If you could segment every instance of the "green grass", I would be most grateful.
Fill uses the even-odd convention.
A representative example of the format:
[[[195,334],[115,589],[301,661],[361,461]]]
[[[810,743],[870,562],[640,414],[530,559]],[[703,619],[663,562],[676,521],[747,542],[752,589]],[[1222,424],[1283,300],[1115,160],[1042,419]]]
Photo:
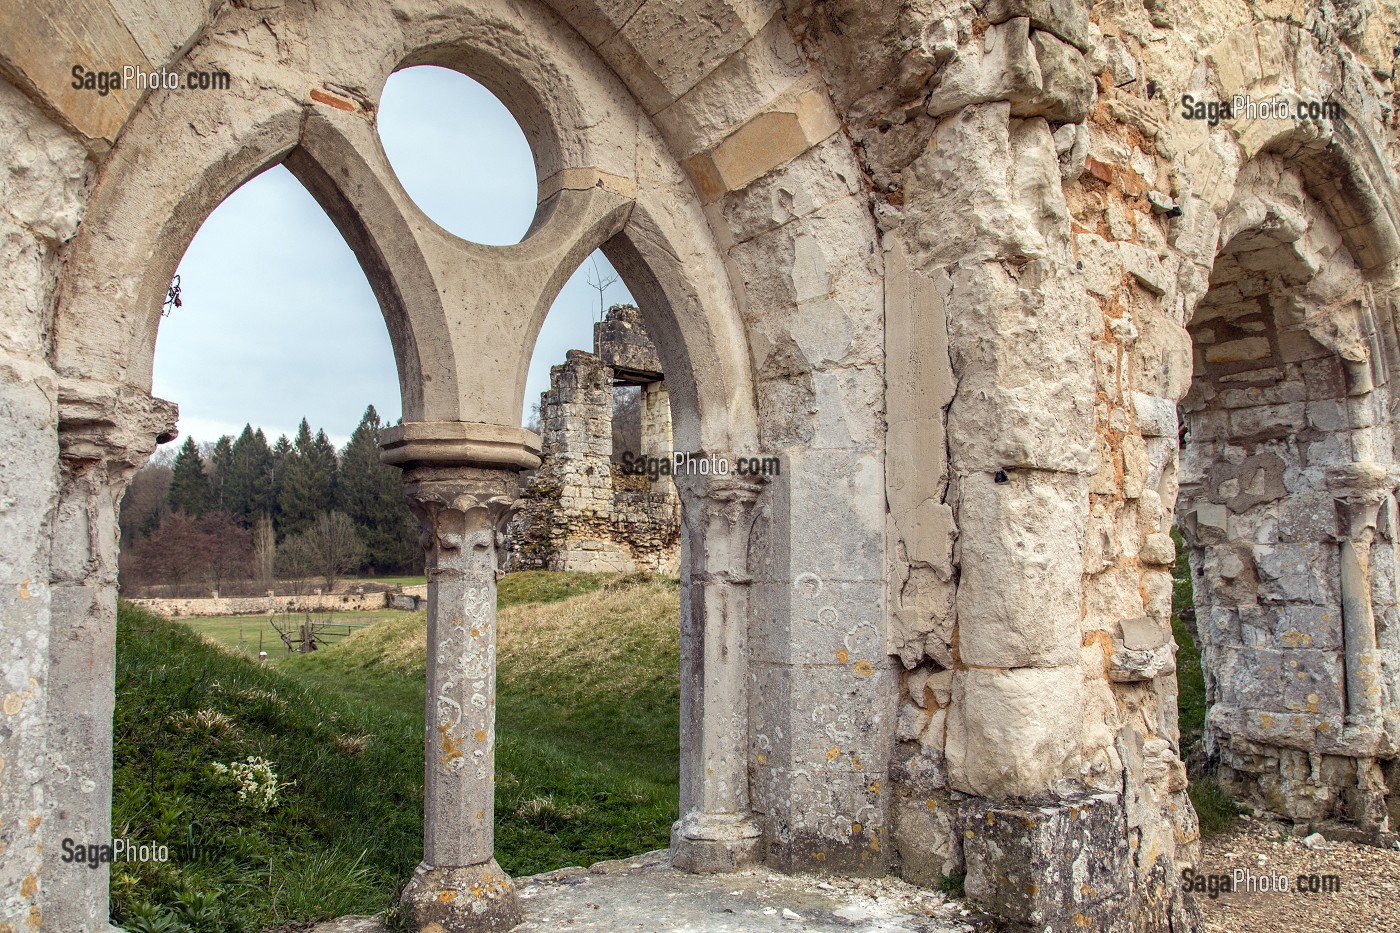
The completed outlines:
[[[263,665],[210,643],[189,626],[163,620],[123,604],[119,614],[114,824],[119,835],[171,845],[171,863],[115,865],[112,884],[114,918],[132,932],[227,933],[391,907],[421,855],[425,620],[422,613],[395,613],[328,649]],[[676,581],[638,576],[517,574],[502,580],[498,655],[497,858],[516,876],[664,847],[678,807],[678,589]],[[239,803],[234,789],[211,768],[253,755],[271,760],[280,779],[296,782],[280,792],[281,804],[264,814]],[[194,834],[200,859],[192,861],[174,847]],[[198,620],[205,630],[221,620]]]
[[[1194,607],[1193,585],[1187,551],[1179,532],[1174,527],[1171,534],[1177,545],[1177,556],[1173,571],[1173,602],[1172,627],[1178,650],[1176,658],[1178,686],[1178,716],[1183,758],[1189,758],[1203,736],[1206,713],[1205,683],[1200,654],[1196,641],[1195,623],[1181,618],[1181,610]]]
[[[113,918],[133,933],[162,929],[207,933],[258,930],[275,923],[382,910],[415,865],[421,840],[422,717],[392,704],[381,706],[310,688],[307,683],[210,645],[185,625],[168,622],[123,604],[119,611],[113,822],[115,835],[170,845],[172,858],[168,863],[118,863],[112,867]],[[267,758],[285,787],[275,808],[262,813],[237,800],[236,791],[210,767],[251,757]],[[197,858],[180,847],[193,838]]]
[[[182,620],[195,631],[222,646],[255,657],[259,650],[259,634],[262,634],[262,649],[269,653],[269,660],[276,661],[289,653],[266,614],[239,616],[203,617]],[[403,612],[395,610],[375,610],[361,612],[314,613],[316,621],[331,622],[337,633],[345,630],[337,627],[344,624],[354,626],[365,625],[402,616]],[[285,625],[286,614],[274,617]]]
[[[422,575],[403,575],[399,576],[381,576],[357,578],[357,582],[374,583],[392,586],[420,586],[426,584],[426,577]]]

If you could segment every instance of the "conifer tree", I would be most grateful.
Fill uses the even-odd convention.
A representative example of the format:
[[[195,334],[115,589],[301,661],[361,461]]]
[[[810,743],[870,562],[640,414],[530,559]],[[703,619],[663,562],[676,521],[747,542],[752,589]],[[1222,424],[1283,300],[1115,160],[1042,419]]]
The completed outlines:
[[[381,463],[378,447],[383,423],[371,404],[342,452],[337,498],[338,508],[353,520],[366,547],[366,562],[377,572],[405,570],[411,567],[417,549],[418,525],[406,505],[400,469]]]
[[[232,445],[229,471],[223,489],[225,507],[242,526],[251,528],[263,514],[270,516],[274,508],[273,488],[272,453],[261,429],[254,432],[250,425],[246,426]]]
[[[335,453],[322,431],[317,438],[312,435],[307,420],[303,419],[292,447],[284,462],[278,490],[279,532],[283,536],[295,534],[306,528],[317,515],[331,510],[335,475]]]
[[[211,490],[203,459],[192,435],[181,448],[173,464],[168,500],[171,510],[195,517],[202,516],[211,506]]]
[[[233,439],[229,434],[219,438],[211,454],[209,475],[210,493],[210,507],[215,510],[229,511],[227,483],[232,465],[232,447]]]

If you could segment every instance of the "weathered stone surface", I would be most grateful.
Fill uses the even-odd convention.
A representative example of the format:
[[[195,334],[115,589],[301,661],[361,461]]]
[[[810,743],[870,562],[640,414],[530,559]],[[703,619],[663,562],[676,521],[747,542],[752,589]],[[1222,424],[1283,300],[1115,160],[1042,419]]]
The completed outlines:
[[[968,802],[960,812],[966,828],[964,847],[967,872],[965,888],[970,901],[1024,929],[1068,930],[1083,927],[1105,931],[1134,930],[1129,897],[1129,847],[1119,828],[1124,820],[1124,805],[1119,795],[1105,794],[1062,800],[1047,800],[1043,806]]]
[[[1078,592],[1082,570],[1079,542],[1083,540],[1085,483],[1081,477],[1012,470],[1000,480],[983,472],[967,476],[959,483],[960,549],[964,567],[958,591],[959,651],[963,662],[986,667],[1053,667],[1071,662],[1078,655],[1079,639],[1074,622],[1079,612]]]
[[[385,458],[423,470],[533,467],[533,440],[517,428],[531,343],[561,283],[602,244],[645,310],[657,363],[613,360],[612,371],[665,372],[667,389],[646,396],[648,436],[677,450],[776,456],[783,472],[758,483],[688,485],[682,536],[682,811],[674,850],[680,865],[709,871],[763,858],[772,868],[883,873],[894,860],[925,884],[961,865],[964,837],[927,802],[967,793],[975,813],[1031,793],[1052,813],[1004,825],[997,859],[1036,843],[1083,786],[1122,791],[1121,817],[1095,853],[1134,853],[1111,870],[1116,912],[1090,925],[1177,932],[1197,927],[1173,882],[1197,835],[1183,786],[1168,624],[1174,512],[1189,549],[1210,700],[1207,743],[1232,788],[1295,818],[1379,820],[1387,790],[1378,775],[1400,740],[1392,403],[1397,236],[1388,50],[1400,17],[1386,6],[1355,16],[1257,0],[1231,5],[1154,0],[1137,12],[1064,0],[763,2],[602,0],[325,6],[87,0],[14,13],[0,43],[1,263],[10,286],[0,304],[0,426],[25,458],[0,475],[0,560],[9,596],[1,809],[9,886],[0,924],[83,928],[106,918],[102,873],[74,878],[29,824],[68,794],[42,768],[72,752],[45,721],[55,697],[89,706],[84,735],[98,736],[109,664],[71,691],[51,632],[102,629],[113,607],[111,509],[128,461],[83,420],[101,394],[146,397],[161,296],[195,229],[224,196],[256,172],[285,159],[365,260],[395,348],[408,424],[394,431]],[[539,225],[522,244],[498,249],[462,244],[417,219],[375,139],[374,97],[392,67],[422,61],[477,73],[522,121],[541,176]],[[558,490],[581,517],[562,555],[622,568],[653,544],[614,550],[614,521],[643,522],[649,503],[580,468]],[[91,94],[67,87],[72,62],[169,60],[175,70],[228,69],[235,83],[226,93]],[[1345,114],[1307,121],[1183,119],[1172,102],[1216,88],[1266,97],[1280,87],[1340,103]],[[1058,863],[1028,849],[997,908],[1004,923],[1060,924],[1075,898]],[[430,797],[429,847],[490,857],[480,776]],[[94,738],[81,818],[101,830],[109,765]],[[593,450],[605,432],[596,418],[573,453]],[[58,418],[67,423],[63,466],[52,444]]]
[[[1082,677],[1077,664],[1065,668],[1027,668],[1005,671],[972,669],[955,674],[951,715],[948,722],[947,755],[950,785],[961,792],[996,799],[1013,796],[1031,796],[1051,790],[1060,782],[1078,775],[1080,748]]]

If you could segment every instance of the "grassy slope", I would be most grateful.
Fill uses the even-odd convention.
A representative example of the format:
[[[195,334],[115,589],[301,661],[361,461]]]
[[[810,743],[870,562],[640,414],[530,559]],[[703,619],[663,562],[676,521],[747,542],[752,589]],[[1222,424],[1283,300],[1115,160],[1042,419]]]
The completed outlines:
[[[421,855],[424,617],[414,613],[376,624],[329,649],[267,667],[217,649],[186,628],[123,606],[119,639],[116,822],[128,837],[179,842],[196,822],[205,860],[191,866],[173,850],[169,866],[121,866],[113,877],[114,909],[132,930],[160,929],[137,915],[186,917],[174,930],[255,931],[272,923],[385,909]],[[497,856],[507,871],[520,875],[664,846],[677,807],[677,588],[674,581],[595,575],[519,574],[502,581],[499,648]],[[268,757],[282,779],[297,781],[272,813],[260,814],[238,805],[232,789],[219,783],[207,766],[250,756]],[[220,898],[206,923],[188,922],[212,893]],[[204,709],[229,718],[209,726],[189,719]],[[143,901],[163,906],[143,912]]]

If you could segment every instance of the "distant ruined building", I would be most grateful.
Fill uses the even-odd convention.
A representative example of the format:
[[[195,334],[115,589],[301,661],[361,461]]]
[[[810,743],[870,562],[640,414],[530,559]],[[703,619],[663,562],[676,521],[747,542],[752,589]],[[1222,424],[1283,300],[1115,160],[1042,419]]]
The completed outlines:
[[[680,502],[669,474],[654,478],[626,470],[625,463],[668,459],[672,452],[670,401],[659,358],[634,306],[614,305],[594,328],[594,351],[570,350],[565,363],[551,368],[551,388],[540,395],[541,465],[523,484],[519,510],[507,527],[505,569],[543,569],[562,571],[650,571],[674,574],[679,570]],[[615,387],[637,387],[641,430],[634,449],[615,450]]]

